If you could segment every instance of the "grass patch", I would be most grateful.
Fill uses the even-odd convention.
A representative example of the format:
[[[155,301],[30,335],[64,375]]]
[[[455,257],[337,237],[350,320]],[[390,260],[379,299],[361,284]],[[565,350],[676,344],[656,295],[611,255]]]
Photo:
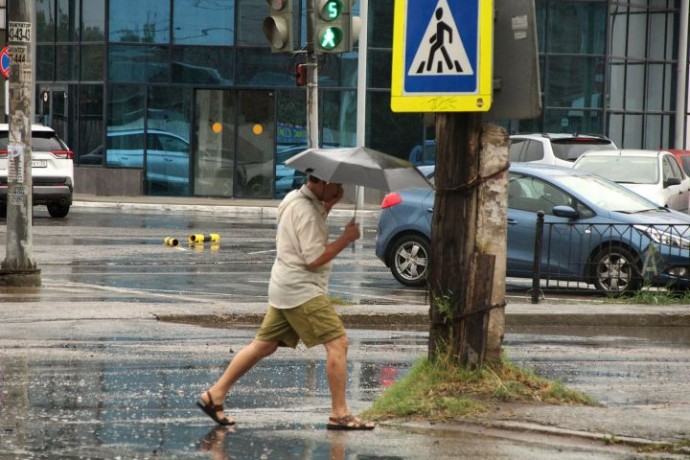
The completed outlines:
[[[613,303],[631,303],[653,305],[686,304],[690,303],[690,291],[675,291],[672,289],[659,289],[647,287],[643,288],[633,293],[618,295],[612,295],[607,299]]]
[[[462,418],[486,412],[495,402],[521,402],[534,401],[556,404],[598,405],[596,401],[582,393],[569,390],[559,383],[539,377],[533,373],[519,368],[506,360],[496,365],[487,365],[480,369],[472,370],[464,369],[442,361],[432,362],[425,358],[417,362],[403,379],[395,383],[383,393],[362,416],[374,420],[381,420],[394,418],[421,419],[440,421]]]

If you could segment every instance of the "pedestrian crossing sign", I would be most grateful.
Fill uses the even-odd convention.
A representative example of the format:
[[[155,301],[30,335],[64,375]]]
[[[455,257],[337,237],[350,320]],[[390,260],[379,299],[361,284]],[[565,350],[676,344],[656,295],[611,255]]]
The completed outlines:
[[[396,0],[394,14],[393,54],[391,92],[391,107],[394,112],[481,112],[490,110],[492,98],[493,30],[493,0]]]

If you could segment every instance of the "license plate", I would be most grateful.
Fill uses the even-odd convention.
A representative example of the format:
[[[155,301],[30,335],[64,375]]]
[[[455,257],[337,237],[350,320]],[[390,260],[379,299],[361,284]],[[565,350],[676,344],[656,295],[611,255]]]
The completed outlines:
[[[32,167],[35,168],[43,168],[47,167],[47,161],[45,160],[32,160]]]

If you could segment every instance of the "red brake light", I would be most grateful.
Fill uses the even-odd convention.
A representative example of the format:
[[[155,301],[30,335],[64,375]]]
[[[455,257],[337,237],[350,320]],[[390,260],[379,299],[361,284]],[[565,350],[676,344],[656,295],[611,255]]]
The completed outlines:
[[[381,205],[381,209],[385,209],[399,204],[403,201],[401,197],[398,193],[394,192],[386,195],[383,199]]]
[[[4,150],[0,150],[0,156],[7,156],[8,154],[8,150],[6,149],[2,149]]]
[[[74,153],[70,150],[56,150],[58,151],[53,151],[51,152],[55,157],[60,158],[73,159],[74,157]]]

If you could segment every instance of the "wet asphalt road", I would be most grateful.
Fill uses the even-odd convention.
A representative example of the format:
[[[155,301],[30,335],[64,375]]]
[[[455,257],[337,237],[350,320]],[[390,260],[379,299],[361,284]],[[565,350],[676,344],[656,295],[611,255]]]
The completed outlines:
[[[244,378],[226,403],[240,423],[232,432],[217,431],[193,403],[201,392],[218,377],[232,353],[252,337],[254,329],[219,330],[125,316],[115,320],[79,316],[80,307],[100,303],[116,310],[123,303],[144,308],[197,301],[265,301],[267,273],[273,260],[274,220],[240,219],[197,213],[162,213],[94,212],[75,209],[65,221],[49,219],[37,210],[34,233],[34,254],[48,289],[33,295],[0,295],[0,309],[26,309],[24,316],[31,319],[33,305],[53,302],[74,312],[67,318],[13,320],[0,324],[0,459],[47,458],[238,458],[295,459],[522,458],[639,458],[631,448],[579,440],[467,430],[432,431],[382,426],[373,433],[328,433],[324,428],[329,405],[322,350],[283,350]],[[508,331],[505,352],[513,360],[586,392],[608,405],[667,404],[670,393],[689,386],[688,330],[671,335],[652,331],[620,331],[597,328],[574,335],[568,330],[534,328]],[[413,362],[426,354],[425,332],[356,330],[351,333],[351,363],[348,396],[355,413],[367,407],[393,380],[405,374]],[[332,286],[335,294],[356,302],[426,303],[424,291],[400,288],[383,265],[373,257],[373,220],[363,217],[364,239],[337,261]],[[175,236],[184,241],[188,233],[220,233],[219,247],[163,246],[163,237]]]

